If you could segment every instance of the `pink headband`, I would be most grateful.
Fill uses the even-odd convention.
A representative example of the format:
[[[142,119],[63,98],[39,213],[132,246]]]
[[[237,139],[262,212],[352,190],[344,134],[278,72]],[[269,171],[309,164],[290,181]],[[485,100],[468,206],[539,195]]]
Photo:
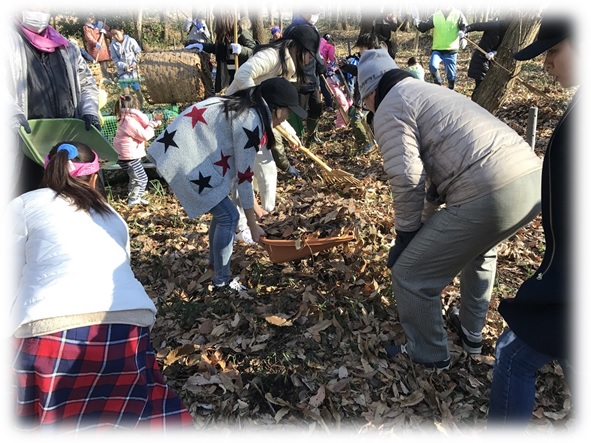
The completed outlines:
[[[82,163],[69,161],[69,173],[71,177],[75,178],[80,176],[84,176],[94,174],[100,170],[99,158],[97,154],[93,150],[94,156],[94,160],[89,163]],[[68,151],[69,159],[74,158],[78,155],[77,149],[72,145],[68,144],[64,144],[59,147],[57,151],[65,150]],[[47,154],[44,163],[44,167],[46,168],[49,162],[49,154]]]

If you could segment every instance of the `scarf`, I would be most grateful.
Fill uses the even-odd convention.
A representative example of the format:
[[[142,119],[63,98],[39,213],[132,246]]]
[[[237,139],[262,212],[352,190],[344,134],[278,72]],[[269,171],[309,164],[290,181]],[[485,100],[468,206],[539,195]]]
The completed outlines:
[[[403,70],[399,69],[393,69],[386,72],[382,77],[379,82],[376,90],[375,103],[376,112],[381,102],[390,90],[393,87],[399,82],[404,79],[409,77],[414,78],[411,74]]]
[[[37,49],[42,52],[50,53],[55,51],[59,46],[66,46],[69,44],[68,40],[53,28],[49,26],[40,34],[35,33],[27,29],[19,24],[20,29],[27,40]]]

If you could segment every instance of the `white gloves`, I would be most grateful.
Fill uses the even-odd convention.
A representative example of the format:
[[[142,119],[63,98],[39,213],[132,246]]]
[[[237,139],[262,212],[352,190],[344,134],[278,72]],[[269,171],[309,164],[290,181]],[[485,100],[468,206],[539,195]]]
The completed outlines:
[[[487,60],[492,60],[496,54],[496,51],[490,51],[492,52],[488,52],[486,55]]]
[[[101,30],[100,28],[100,32],[103,34],[105,34],[108,32],[103,28]]]
[[[240,44],[236,43],[230,43],[232,54],[237,55],[241,53],[242,47]]]
[[[462,38],[461,40],[460,38],[460,47],[463,51],[466,48],[467,44],[467,43],[466,39]]]
[[[102,47],[102,45],[98,43],[95,45],[96,49],[100,51]]]
[[[460,30],[459,32],[458,30],[458,36],[461,40],[462,39],[465,37],[465,33],[464,32]]]
[[[198,52],[202,52],[203,50],[203,44],[201,43],[195,43],[188,45],[184,48],[187,49],[197,49]]]

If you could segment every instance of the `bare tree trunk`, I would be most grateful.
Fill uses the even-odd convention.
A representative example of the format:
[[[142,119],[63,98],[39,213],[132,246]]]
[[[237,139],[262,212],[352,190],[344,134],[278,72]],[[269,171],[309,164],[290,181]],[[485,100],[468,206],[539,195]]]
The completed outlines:
[[[535,13],[528,13],[521,16],[514,16],[511,20],[506,33],[491,66],[484,79],[472,95],[472,100],[494,114],[501,106],[511,91],[521,70],[521,63],[514,60],[512,55],[535,40],[540,24],[540,20]]]
[[[137,14],[137,17],[135,23],[135,29],[137,37],[138,44],[142,47],[143,47],[142,35],[143,29],[143,8],[139,7]]]
[[[350,26],[349,21],[350,13],[348,8],[344,8],[342,12],[341,19],[341,26],[342,30],[346,31],[350,30]]]
[[[265,31],[264,22],[263,24],[262,8],[255,8],[250,14],[249,19],[250,17],[252,28],[252,33],[255,40],[256,41],[262,44],[268,42],[269,38],[269,33]]]
[[[163,42],[168,43],[170,32],[170,23],[169,12],[168,8],[166,8],[161,12],[160,17],[160,19],[163,24],[162,32],[161,37]]]
[[[361,12],[360,30],[359,35],[367,33],[371,33],[373,30],[374,20],[379,11],[374,8],[376,7],[369,7],[365,9]]]

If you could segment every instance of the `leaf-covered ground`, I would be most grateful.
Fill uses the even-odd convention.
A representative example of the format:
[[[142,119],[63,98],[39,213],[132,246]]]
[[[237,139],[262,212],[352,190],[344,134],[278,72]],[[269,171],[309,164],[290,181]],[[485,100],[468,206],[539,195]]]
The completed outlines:
[[[127,176],[107,175],[109,198],[130,225],[133,269],[159,309],[152,338],[165,376],[189,408],[198,430],[303,430],[329,434],[339,431],[401,435],[433,431],[445,435],[456,430],[477,434],[484,430],[496,340],[505,325],[496,310],[500,297],[512,296],[523,280],[539,265],[544,250],[543,235],[539,217],[500,246],[497,279],[485,329],[483,354],[472,358],[464,352],[454,331],[448,327],[452,366],[447,371],[428,370],[404,357],[388,360],[383,345],[390,341],[405,341],[391,289],[390,271],[384,265],[393,235],[394,213],[378,150],[365,154],[354,152],[352,131],[334,129],[334,114],[324,113],[320,128],[325,143],[312,149],[332,167],[349,172],[362,181],[361,188],[335,187],[324,182],[321,169],[301,152],[290,152],[293,163],[303,175],[298,179],[279,173],[276,210],[262,223],[271,238],[297,238],[309,233],[320,237],[353,232],[356,240],[298,261],[274,264],[261,246],[235,242],[232,270],[250,290],[236,295],[211,295],[207,235],[209,215],[192,221],[164,184],[152,170],[147,207],[126,207],[125,195]],[[497,116],[525,136],[528,107],[539,106],[536,152],[542,157],[549,136],[570,95],[544,77],[538,60],[521,77],[547,92],[549,99],[540,99],[518,85]],[[528,432],[573,429],[570,395],[565,392],[560,366],[548,363],[538,378],[535,414]],[[466,77],[470,50],[460,53],[456,92],[470,95],[473,81]],[[457,278],[442,294],[442,310],[459,302],[459,289]],[[399,64],[412,55],[412,33],[402,35]],[[346,40],[355,41],[356,32],[335,32],[338,52],[345,54]],[[422,38],[420,58],[426,68],[429,50]]]

